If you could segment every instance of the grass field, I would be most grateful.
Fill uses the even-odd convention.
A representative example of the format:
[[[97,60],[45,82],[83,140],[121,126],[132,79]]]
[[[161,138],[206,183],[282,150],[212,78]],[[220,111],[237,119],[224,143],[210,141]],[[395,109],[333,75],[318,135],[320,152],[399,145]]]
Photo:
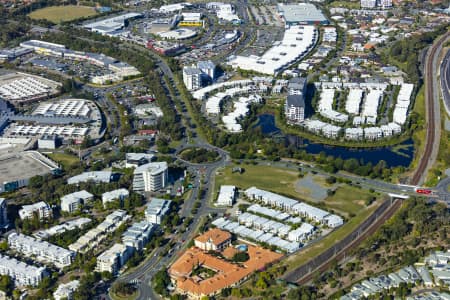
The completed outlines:
[[[277,193],[281,193],[295,197],[300,197],[295,191],[295,183],[298,179],[297,172],[286,168],[276,168],[271,166],[249,165],[242,165],[241,167],[246,170],[243,174],[236,173],[232,173],[232,167],[227,167],[216,176],[215,183],[215,191],[218,191],[220,185],[228,184],[237,186],[243,189],[246,189],[252,186],[255,186],[262,189],[267,189]]]
[[[82,6],[70,5],[65,6],[52,6],[41,9],[34,11],[28,15],[32,19],[44,19],[56,24],[58,24],[62,22],[75,20],[80,18],[92,16],[98,14],[93,7]]]
[[[73,166],[79,162],[79,160],[77,156],[69,154],[63,153],[51,153],[47,154],[51,159],[62,165],[65,170],[69,169]]]
[[[366,208],[365,201],[368,197],[372,195],[368,190],[355,188],[355,187],[344,185],[337,189],[334,195],[330,196],[325,200],[326,206],[336,210],[337,211],[342,213],[343,212],[352,214],[357,215],[360,211]]]
[[[439,149],[436,161],[430,169],[425,179],[425,185],[431,187],[437,185],[440,179],[445,175],[444,172],[446,169],[450,167],[447,162],[447,157],[450,146],[450,132],[445,130],[445,118],[446,114],[443,102],[441,100],[440,105],[442,119],[441,120],[441,135],[439,145]]]
[[[420,130],[415,130],[413,134],[413,138],[415,145],[415,153],[414,158],[410,166],[410,169],[413,170],[417,167],[418,163],[418,159],[421,155],[419,154],[424,151],[425,141],[426,130],[425,121],[425,93],[424,86],[422,86],[417,95],[414,105],[413,111],[421,116],[423,128]]]
[[[245,169],[245,172],[241,174],[237,173],[232,173],[232,166],[227,167],[218,172],[215,177],[214,196],[215,197],[221,185],[234,185],[242,189],[246,189],[253,186],[276,193],[280,193],[293,198],[307,200],[295,188],[296,182],[299,180],[298,173],[291,169],[271,166],[259,165],[242,165],[241,167]],[[367,190],[361,189],[346,185],[338,187],[335,194],[326,198],[324,202],[327,207],[334,210],[338,213],[348,217],[352,214],[357,215],[365,209],[365,200],[372,194]],[[327,186],[320,178],[316,184]],[[319,176],[314,176],[315,179]]]
[[[332,7],[335,7],[351,9],[360,9],[360,5],[359,1],[355,2],[343,1],[334,1],[329,4],[331,8]]]

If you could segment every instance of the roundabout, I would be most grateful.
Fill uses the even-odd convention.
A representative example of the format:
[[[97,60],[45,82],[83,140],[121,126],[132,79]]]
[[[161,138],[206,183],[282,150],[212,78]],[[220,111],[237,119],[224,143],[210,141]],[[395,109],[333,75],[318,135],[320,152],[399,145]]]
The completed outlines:
[[[214,150],[198,147],[189,147],[181,150],[177,153],[177,157],[182,160],[194,164],[202,164],[215,163],[221,159],[220,153]]]

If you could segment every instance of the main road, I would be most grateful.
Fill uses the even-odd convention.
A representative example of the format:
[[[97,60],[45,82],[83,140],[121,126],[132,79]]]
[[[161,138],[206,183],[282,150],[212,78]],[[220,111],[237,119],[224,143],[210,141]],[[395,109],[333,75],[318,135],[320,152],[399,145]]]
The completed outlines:
[[[437,79],[438,62],[441,54],[443,45],[450,37],[450,33],[448,32],[437,39],[429,49],[425,60],[424,73],[425,94],[426,122],[427,130],[425,140],[425,147],[420,159],[418,166],[411,178],[411,183],[414,185],[422,184],[430,168],[432,167],[436,160],[439,147],[441,125],[440,108],[439,93]]]
[[[186,199],[180,212],[182,218],[193,216],[192,224],[188,226],[186,231],[181,232],[181,226],[177,226],[178,233],[171,236],[168,243],[175,243],[172,253],[166,253],[161,258],[161,254],[167,246],[165,245],[154,250],[145,261],[131,272],[124,274],[117,279],[126,282],[135,282],[139,291],[138,299],[146,300],[149,299],[160,299],[160,296],[155,293],[151,286],[151,280],[154,275],[181,254],[183,250],[183,244],[193,238],[196,230],[202,221],[202,217],[210,214],[223,212],[223,209],[209,207],[207,193],[212,187],[212,183],[211,179],[216,169],[227,164],[229,160],[227,155],[222,152],[219,161],[213,163],[201,165],[184,162],[192,172],[204,172],[204,177],[207,179],[202,185],[200,176],[196,176],[196,181],[188,199]],[[194,203],[199,197],[201,204],[196,215],[191,215],[192,208]],[[206,192],[199,195],[202,189]]]
[[[440,121],[439,106],[438,96],[436,90],[437,84],[434,76],[436,69],[437,60],[442,47],[443,42],[447,40],[449,33],[442,37],[429,49],[426,60],[425,69],[426,99],[427,119],[427,133],[425,149],[419,162],[418,168],[411,178],[411,184],[416,185],[422,183],[426,172],[434,162],[436,158],[437,152],[436,142],[439,138],[440,134],[440,126],[435,126],[434,123]],[[177,241],[174,247],[175,251],[169,255],[159,256],[164,248],[158,248],[153,252],[151,257],[133,271],[120,277],[119,280],[124,281],[138,281],[139,295],[138,299],[157,299],[160,297],[155,294],[150,285],[151,278],[161,269],[181,253],[183,242],[188,240],[193,237],[195,230],[201,222],[201,217],[220,210],[208,207],[207,198],[207,192],[200,196],[201,206],[192,223],[185,232],[172,236],[172,241]],[[218,150],[221,158],[219,162],[201,166],[187,163],[190,170],[204,171],[205,183],[203,187],[206,192],[211,190],[211,178],[216,169],[221,166],[225,166],[229,161],[227,154],[222,150],[214,147],[210,145],[197,136],[192,146],[201,146]],[[195,200],[199,197],[201,183],[197,177],[198,182],[194,186],[189,198],[184,202],[184,207],[181,211],[181,216],[188,216],[191,212]],[[163,74],[173,81],[174,78],[172,71],[167,65],[163,59],[154,53],[152,53],[153,58],[157,61],[157,65]],[[378,182],[361,179],[359,182],[365,185],[372,185],[381,189],[392,189],[398,191],[399,187]],[[375,222],[370,228],[371,233],[381,226],[384,222]],[[390,216],[400,207],[397,205],[388,211]],[[177,89],[176,85],[172,84],[176,92],[175,97],[180,97],[181,94]],[[356,247],[360,241],[348,245],[352,247]],[[351,175],[339,174],[341,176],[355,178]],[[325,260],[321,266],[321,267],[329,261]],[[346,248],[341,251],[348,251],[350,248]],[[440,192],[444,191],[441,187]]]
[[[413,186],[422,184],[430,167],[434,164],[439,149],[440,127],[440,117],[439,94],[437,88],[436,71],[439,58],[443,44],[450,38],[450,32],[438,38],[433,44],[428,51],[425,59],[424,76],[426,91],[425,95],[427,132],[425,148],[419,159],[419,164],[412,176],[410,181]],[[326,270],[334,259],[341,259],[343,254],[360,245],[365,238],[357,238],[334,253],[334,255],[321,258],[320,261],[315,262],[315,267],[310,269],[306,274],[299,272],[302,275],[296,276],[297,271],[304,269],[310,262],[303,264],[285,276],[288,280],[300,283],[304,283],[312,278],[312,274],[320,270]],[[367,227],[365,231],[359,234],[359,227],[347,235],[344,240],[351,236],[365,237],[374,232],[383,225],[388,216],[392,216],[401,206],[397,204],[388,207],[385,212],[385,217],[381,220],[377,218],[373,218],[373,222]],[[443,180],[437,188],[437,192],[442,193],[442,197],[448,197],[449,193],[445,190],[450,180]],[[394,187],[384,183],[382,186],[392,188]],[[408,189],[413,187],[402,186],[401,188]],[[377,185],[376,181],[371,184]]]

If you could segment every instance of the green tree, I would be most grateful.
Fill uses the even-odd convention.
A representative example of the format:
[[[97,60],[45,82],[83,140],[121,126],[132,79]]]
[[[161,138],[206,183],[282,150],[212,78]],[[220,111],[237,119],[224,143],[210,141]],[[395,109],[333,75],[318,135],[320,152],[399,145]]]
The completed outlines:
[[[11,295],[13,291],[14,287],[14,284],[10,277],[6,275],[1,275],[0,278],[0,290],[4,291],[7,295]]]
[[[258,279],[256,283],[256,287],[260,289],[264,289],[268,288],[268,285],[264,277],[262,276],[258,276]]]

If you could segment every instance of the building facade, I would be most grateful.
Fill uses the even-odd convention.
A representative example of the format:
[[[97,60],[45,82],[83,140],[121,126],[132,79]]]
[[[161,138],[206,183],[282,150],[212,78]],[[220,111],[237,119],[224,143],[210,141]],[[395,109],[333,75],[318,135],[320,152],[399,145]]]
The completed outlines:
[[[127,189],[123,188],[115,190],[108,192],[106,192],[102,194],[102,200],[103,206],[106,206],[107,203],[117,200],[122,201],[126,198],[129,197],[129,192]]]
[[[361,0],[360,4],[361,8],[375,8],[377,5],[377,0]]]
[[[19,216],[21,220],[28,219],[32,219],[35,215],[40,219],[47,219],[52,218],[52,210],[50,206],[46,203],[42,201],[34,204],[21,206],[23,207],[19,211]]]
[[[72,213],[80,209],[82,205],[92,200],[94,195],[84,190],[66,195],[61,198],[61,211]]]
[[[5,198],[0,198],[0,228],[7,228],[9,225],[9,221],[7,211],[7,202]]]
[[[47,270],[43,267],[36,267],[6,256],[0,254],[0,275],[6,275],[10,277],[14,281],[15,285],[22,286],[37,286],[41,282],[44,277],[48,276]]]
[[[142,250],[145,245],[149,242],[151,236],[157,226],[156,225],[146,221],[140,221],[142,222],[135,223],[130,227],[127,230],[122,236],[122,240],[123,244],[138,251]]]
[[[61,247],[51,244],[45,241],[41,241],[36,239],[32,237],[21,234],[15,233],[11,233],[8,237],[8,244],[10,248],[28,257],[31,256],[35,257],[37,261],[48,262],[56,265],[59,269],[70,265],[75,257],[75,253],[73,251],[67,250]]]
[[[64,300],[62,299],[68,300],[72,300],[73,298],[74,291],[78,289],[79,284],[80,284],[78,280],[74,280],[65,284],[60,284],[57,289],[53,294],[53,297],[57,300]]]
[[[114,244],[111,248],[107,250],[97,257],[97,263],[96,270],[99,272],[109,272],[114,275],[119,271],[121,267],[125,264],[129,257],[129,251],[125,245],[121,244]]]
[[[168,167],[167,162],[153,162],[140,166],[135,169],[134,173],[133,186],[133,190],[143,192],[152,192],[157,191],[165,187],[168,183]]]
[[[215,228],[208,231],[194,239],[195,246],[205,251],[211,251],[209,250],[217,251],[221,251],[228,247],[231,243],[232,235],[228,232]]]
[[[183,70],[183,81],[187,89],[191,91],[196,90],[202,87],[202,72],[200,69],[193,67],[184,67]]]
[[[285,105],[285,114],[287,122],[293,124],[298,124],[304,121],[305,117],[304,112],[305,114],[305,104],[303,95],[288,95]]]
[[[162,219],[166,216],[170,209],[170,206],[172,201],[171,200],[167,200],[155,198],[152,198],[151,202],[147,205],[147,207],[145,211],[145,216],[147,221],[154,224],[161,224]]]

